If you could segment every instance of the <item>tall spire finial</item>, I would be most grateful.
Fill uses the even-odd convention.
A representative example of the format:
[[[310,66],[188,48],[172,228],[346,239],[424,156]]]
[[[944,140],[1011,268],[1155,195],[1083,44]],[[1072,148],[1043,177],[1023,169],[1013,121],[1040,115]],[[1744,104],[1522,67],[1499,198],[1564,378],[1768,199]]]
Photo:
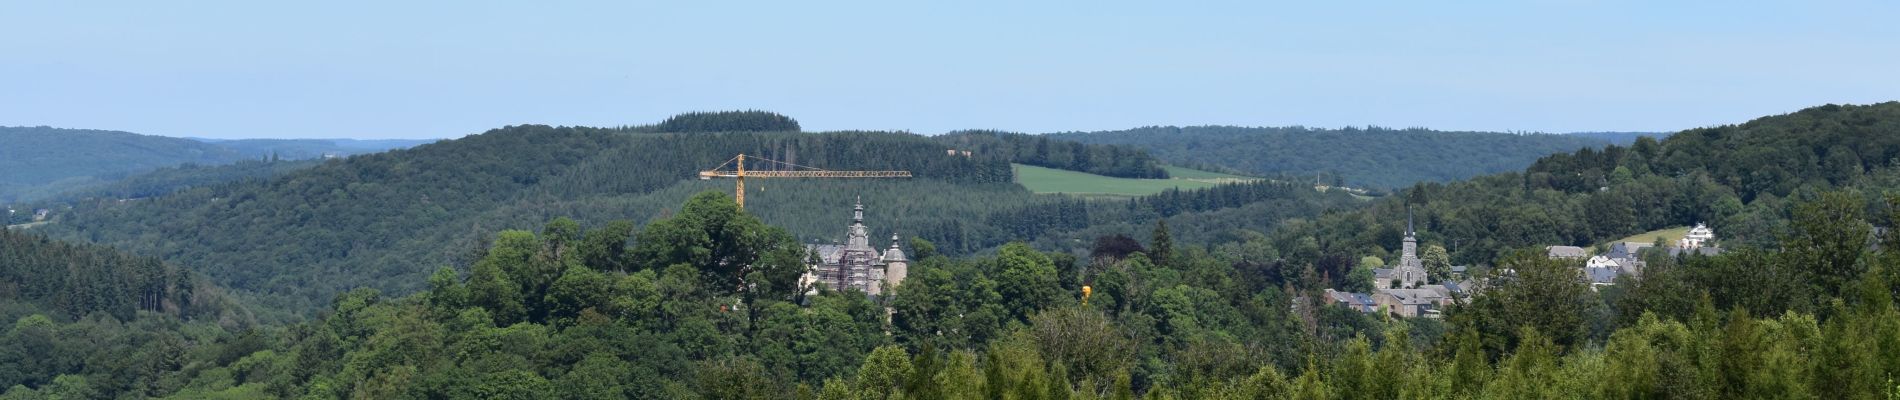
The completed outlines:
[[[1406,231],[1406,235],[1409,236],[1415,235],[1415,232],[1413,222],[1413,216],[1412,207],[1408,204],[1407,211],[1408,215]]]
[[[853,211],[853,216],[854,222],[861,223],[863,220],[864,205],[863,207],[861,200],[861,196],[858,196],[857,201],[856,199]]]

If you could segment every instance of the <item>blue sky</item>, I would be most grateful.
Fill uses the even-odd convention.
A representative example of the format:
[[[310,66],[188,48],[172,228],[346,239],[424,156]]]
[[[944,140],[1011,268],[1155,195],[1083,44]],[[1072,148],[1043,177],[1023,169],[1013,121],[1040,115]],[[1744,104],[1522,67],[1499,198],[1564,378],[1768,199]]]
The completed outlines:
[[[1509,131],[1670,130],[1738,122],[1825,103],[1900,101],[1900,1],[1722,1],[1178,2],[1060,1],[1038,2],[805,1],[640,3],[636,2],[268,2],[77,2],[0,0],[0,124],[112,129],[171,136],[421,138],[461,136],[508,124],[611,125],[651,123],[685,110],[764,109],[792,115],[809,130],[884,129],[933,134],[955,129],[984,128],[1029,132],[1116,129],[1148,125],[1367,125]]]

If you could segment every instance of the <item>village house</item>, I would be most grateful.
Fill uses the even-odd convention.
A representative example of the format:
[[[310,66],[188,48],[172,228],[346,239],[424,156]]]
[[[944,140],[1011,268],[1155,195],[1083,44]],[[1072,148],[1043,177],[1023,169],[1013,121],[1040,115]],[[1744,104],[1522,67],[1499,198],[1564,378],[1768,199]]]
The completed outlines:
[[[1712,229],[1703,224],[1699,223],[1687,232],[1684,237],[1678,240],[1677,247],[1686,249],[1695,248],[1700,248],[1705,246],[1714,247],[1714,233]]]
[[[1547,256],[1551,259],[1582,259],[1590,257],[1589,251],[1583,248],[1574,246],[1546,246]]]

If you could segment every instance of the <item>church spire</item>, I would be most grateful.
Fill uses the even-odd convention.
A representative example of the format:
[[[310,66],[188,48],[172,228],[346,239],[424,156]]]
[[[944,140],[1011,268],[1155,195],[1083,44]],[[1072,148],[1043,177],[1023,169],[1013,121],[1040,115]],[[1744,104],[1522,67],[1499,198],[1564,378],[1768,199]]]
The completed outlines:
[[[1405,235],[1409,237],[1415,236],[1415,232],[1414,228],[1412,207],[1408,204],[1407,211],[1407,225]]]

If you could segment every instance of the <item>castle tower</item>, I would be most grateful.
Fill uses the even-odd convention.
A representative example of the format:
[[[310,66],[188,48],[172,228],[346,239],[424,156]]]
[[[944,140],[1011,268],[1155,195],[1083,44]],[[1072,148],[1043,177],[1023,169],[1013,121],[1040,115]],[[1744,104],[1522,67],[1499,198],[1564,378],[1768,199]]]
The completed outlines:
[[[890,246],[883,254],[882,260],[885,265],[885,272],[883,276],[883,285],[894,289],[906,278],[907,274],[908,261],[906,256],[899,246],[899,236],[893,232]]]
[[[860,199],[855,204],[853,210],[853,222],[848,228],[846,245],[847,249],[874,250],[869,243],[868,238],[868,229],[864,224],[864,207]]]

